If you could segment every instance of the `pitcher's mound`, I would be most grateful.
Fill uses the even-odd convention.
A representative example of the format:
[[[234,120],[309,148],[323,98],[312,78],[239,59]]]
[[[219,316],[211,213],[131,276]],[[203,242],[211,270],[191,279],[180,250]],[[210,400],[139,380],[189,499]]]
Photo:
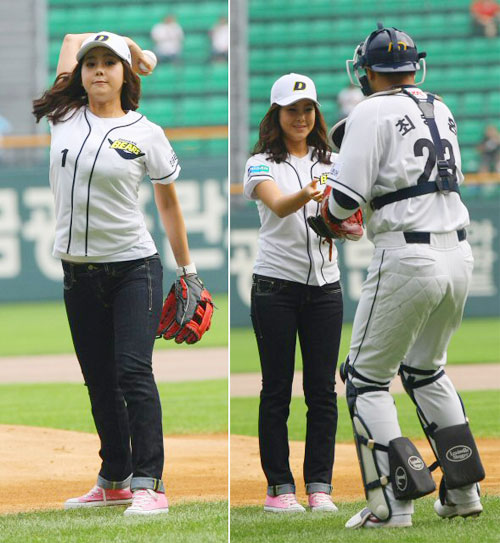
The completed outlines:
[[[70,431],[33,427],[0,425],[0,513],[18,512],[42,509],[60,509],[66,499],[84,494],[95,484],[100,464],[99,451],[99,441],[96,435]],[[199,436],[170,436],[165,438],[166,468],[163,476],[166,484],[167,496],[172,504],[189,501],[210,501],[227,500],[228,491],[227,487],[228,473],[227,466],[228,444],[226,435],[203,435]]]

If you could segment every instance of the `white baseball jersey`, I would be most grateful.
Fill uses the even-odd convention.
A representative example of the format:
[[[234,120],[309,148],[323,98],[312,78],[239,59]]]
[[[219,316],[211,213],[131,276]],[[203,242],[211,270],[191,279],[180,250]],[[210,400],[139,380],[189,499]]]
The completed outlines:
[[[420,381],[439,374],[446,361],[446,352],[450,339],[460,324],[472,274],[473,260],[470,245],[456,233],[470,223],[468,213],[457,193],[432,193],[390,203],[372,212],[368,204],[372,198],[437,179],[436,152],[429,129],[418,106],[412,98],[401,93],[390,95],[380,93],[358,104],[346,121],[346,131],[337,162],[333,166],[328,182],[336,190],[346,194],[368,210],[368,236],[375,241],[375,249],[354,318],[348,364],[357,372],[348,378],[357,389],[370,385],[376,387],[356,396],[355,410],[375,442],[385,445],[402,435],[393,398],[385,388],[396,376],[403,363],[403,371]],[[444,375],[415,389],[413,398],[425,420],[439,429],[465,423],[465,416],[461,402],[450,380]],[[456,124],[448,108],[441,101],[435,101],[435,118],[447,160],[456,166],[457,183],[463,182]],[[391,483],[384,488],[394,515],[411,515],[414,509],[411,501],[395,499]],[[476,484],[446,492],[451,502],[461,504],[478,500]],[[431,232],[427,242],[415,243],[408,241],[403,232]],[[389,473],[389,458],[386,452],[374,451],[381,473]],[[409,86],[409,91],[425,100],[426,95],[419,89]]]
[[[292,194],[299,191],[315,178],[319,179],[318,186],[325,185],[330,165],[319,162],[316,158],[312,159],[312,147],[308,154],[301,158],[289,155],[286,161],[277,164],[264,154],[253,155],[247,162],[244,183],[244,193],[247,198],[256,200],[261,223],[259,232],[258,253],[254,268],[254,273],[316,286],[339,281],[340,274],[337,263],[337,250],[333,247],[332,258],[329,262],[329,246],[311,230],[306,221],[308,216],[318,214],[318,204],[312,200],[300,209],[284,218],[279,217],[261,201],[256,196],[254,190],[259,183],[266,180],[273,180],[283,194]]]
[[[372,213],[368,204],[373,198],[427,181],[432,181],[437,178],[436,153],[430,132],[416,103],[403,93],[389,95],[381,93],[369,98],[357,105],[347,120],[345,134],[339,155],[333,166],[327,184],[357,201],[361,207],[366,206],[367,234],[371,240],[375,234],[390,231],[419,231],[443,233],[461,229],[469,224],[469,214],[456,192],[446,195],[435,193],[391,203]],[[446,159],[456,166],[457,180],[460,185],[463,181],[460,152],[457,137],[457,126],[451,113],[445,103],[435,100],[435,118],[443,144]],[[411,87],[407,89],[420,98],[425,98],[426,94],[418,88]]]
[[[55,199],[56,231],[53,256],[68,260],[100,262],[131,260],[152,255],[156,252],[156,247],[146,227],[144,217],[139,208],[138,199],[138,188],[145,175],[149,175],[153,183],[169,184],[176,179],[180,170],[177,158],[162,129],[137,112],[131,111],[119,118],[103,118],[92,114],[88,107],[82,107],[71,117],[54,125],[50,123],[52,138],[50,152],[50,183]]]

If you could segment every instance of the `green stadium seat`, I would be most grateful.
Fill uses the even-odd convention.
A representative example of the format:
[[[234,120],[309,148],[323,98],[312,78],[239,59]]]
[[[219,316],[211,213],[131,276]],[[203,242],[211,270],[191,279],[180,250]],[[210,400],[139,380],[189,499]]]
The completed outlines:
[[[198,93],[205,88],[206,84],[206,78],[207,70],[205,65],[185,65],[181,71],[182,75],[182,92],[189,94],[194,94]]]
[[[205,104],[206,110],[204,116],[206,124],[215,125],[220,125],[227,124],[228,120],[228,102],[227,97],[223,96],[223,97],[214,96],[206,99]]]
[[[484,93],[465,93],[463,99],[461,110],[461,115],[469,116],[473,116],[482,115],[486,110],[486,97]]]
[[[271,88],[273,84],[276,79],[280,74],[275,77],[276,73],[275,75],[258,76],[254,76],[250,78],[250,95],[252,99],[261,99],[265,100],[269,98]]]
[[[444,102],[450,110],[454,116],[461,114],[460,95],[455,93],[449,92],[445,92],[442,96]]]
[[[459,141],[463,144],[476,144],[480,142],[483,136],[484,128],[485,123],[483,121],[471,120],[466,120],[458,124],[458,133]]]
[[[176,105],[174,101],[166,99],[155,100],[151,100],[142,102],[139,108],[139,112],[145,115],[151,121],[164,127],[171,126],[175,126],[179,123],[176,117]]]
[[[479,156],[477,150],[473,147],[465,147],[461,149],[462,169],[463,172],[474,172],[478,171],[479,167]],[[461,188],[462,196],[467,198],[469,191],[467,185],[464,185],[465,192]]]
[[[497,118],[500,117],[500,91],[494,91],[489,94],[487,100],[487,113],[491,115],[496,115]]]
[[[228,87],[228,65],[225,63],[212,63],[208,68],[206,75],[205,86],[206,90],[210,92],[222,92],[227,93]]]
[[[339,114],[338,107],[335,101],[331,99],[325,100],[321,99],[321,106],[320,110],[324,118],[328,129],[339,119]]]
[[[331,32],[336,37],[336,41],[340,42],[344,41],[347,43],[352,43],[354,39],[360,41],[364,36],[362,32],[355,39],[354,37],[355,33],[353,27],[353,21],[349,19],[342,19],[335,22],[334,28]],[[357,44],[354,42],[353,46]]]
[[[194,62],[204,62],[210,58],[211,48],[210,40],[208,34],[201,34],[197,33],[195,34],[190,34],[186,35],[183,48],[182,55],[183,59],[187,62],[193,63]]]
[[[258,127],[260,123],[270,106],[269,101],[263,102],[265,101],[255,102],[251,103],[250,108],[250,116],[249,123],[250,121],[250,126],[254,127]]]

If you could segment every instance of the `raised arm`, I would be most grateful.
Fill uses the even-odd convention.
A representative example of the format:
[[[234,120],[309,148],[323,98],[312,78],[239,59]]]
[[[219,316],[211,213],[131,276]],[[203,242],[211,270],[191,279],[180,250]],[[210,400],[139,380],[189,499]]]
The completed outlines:
[[[81,34],[67,34],[64,39],[60,52],[57,68],[57,76],[64,72],[71,73],[77,64],[76,56],[83,42],[95,33],[85,33]],[[142,49],[130,38],[123,36],[130,50],[132,58],[132,67],[135,72],[140,75],[147,75],[154,69],[148,57],[144,55]],[[143,70],[140,66],[141,62],[147,69]]]
[[[57,77],[62,73],[71,73],[77,64],[76,56],[83,42],[86,39],[92,35],[92,33],[86,33],[82,34],[67,34],[64,38],[59,57],[57,68]]]

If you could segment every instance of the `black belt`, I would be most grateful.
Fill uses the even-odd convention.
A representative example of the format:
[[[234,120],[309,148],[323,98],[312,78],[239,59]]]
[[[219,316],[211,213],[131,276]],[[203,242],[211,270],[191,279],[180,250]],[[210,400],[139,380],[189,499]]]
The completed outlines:
[[[403,232],[404,236],[407,243],[423,243],[428,244],[430,243],[431,233],[429,232]],[[458,241],[464,241],[466,238],[466,229],[461,229],[456,231],[458,239]]]

